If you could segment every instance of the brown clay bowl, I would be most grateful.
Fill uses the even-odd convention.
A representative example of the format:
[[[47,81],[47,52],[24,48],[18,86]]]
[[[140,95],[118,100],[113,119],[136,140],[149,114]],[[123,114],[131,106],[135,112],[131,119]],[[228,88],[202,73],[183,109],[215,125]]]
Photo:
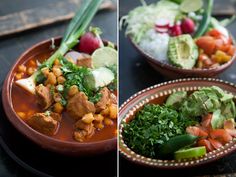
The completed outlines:
[[[141,165],[159,168],[164,169],[177,169],[182,168],[193,167],[205,164],[216,160],[228,155],[236,150],[236,142],[232,141],[221,148],[208,153],[202,158],[188,161],[164,160],[154,159],[145,157],[136,153],[129,148],[125,143],[122,135],[123,129],[123,125],[127,123],[134,118],[135,114],[147,103],[162,104],[170,94],[179,91],[194,91],[200,88],[214,85],[219,87],[226,91],[231,93],[236,96],[236,85],[216,79],[212,78],[189,78],[183,79],[175,80],[152,86],[137,93],[132,96],[120,107],[119,116],[119,148],[120,154],[129,160],[136,163]]]
[[[4,109],[8,119],[11,123],[17,130],[28,138],[32,141],[40,146],[45,149],[66,155],[75,156],[85,156],[99,154],[114,150],[116,150],[117,144],[117,139],[115,136],[114,138],[100,141],[84,143],[65,141],[60,140],[47,136],[36,131],[30,127],[21,119],[17,115],[13,108],[11,96],[11,91],[12,83],[16,69],[18,65],[23,63],[34,56],[44,52],[50,51],[51,40],[49,39],[38,43],[30,48],[21,55],[16,61],[10,70],[7,76],[3,86],[2,94],[2,98]],[[61,40],[60,36],[55,39],[55,46],[59,46]],[[104,45],[108,42],[104,41]]]
[[[129,38],[131,42],[138,52],[143,55],[146,61],[157,71],[163,75],[171,79],[181,78],[192,77],[215,77],[226,70],[228,68],[232,65],[235,60],[236,56],[236,54],[233,56],[231,60],[224,64],[219,66],[219,67],[207,69],[185,69],[179,68],[167,63],[162,62],[156,59],[148,53],[143,50],[140,46],[133,42],[131,38]]]

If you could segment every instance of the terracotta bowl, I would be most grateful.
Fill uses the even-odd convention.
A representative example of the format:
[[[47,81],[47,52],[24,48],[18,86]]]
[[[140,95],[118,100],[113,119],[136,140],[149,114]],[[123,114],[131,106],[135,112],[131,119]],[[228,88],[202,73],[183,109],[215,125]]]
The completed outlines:
[[[185,69],[179,68],[167,63],[164,63],[156,59],[148,53],[143,50],[140,46],[133,42],[131,38],[129,38],[131,42],[138,52],[142,54],[147,62],[157,71],[163,75],[171,79],[181,78],[192,77],[215,77],[226,70],[228,68],[232,65],[235,60],[236,56],[236,54],[233,56],[231,60],[224,64],[219,66],[219,67],[207,69]]]
[[[38,54],[50,51],[51,40],[49,39],[42,42],[38,43],[23,53],[16,61],[10,70],[7,76],[3,86],[2,94],[2,98],[4,109],[8,119],[17,130],[31,140],[43,148],[52,151],[67,155],[76,156],[83,156],[99,154],[114,150],[116,149],[117,145],[117,139],[115,136],[114,138],[100,141],[84,143],[64,141],[53,138],[40,133],[36,131],[27,125],[24,121],[19,118],[13,108],[11,96],[11,92],[12,82],[14,78],[14,71],[16,71],[16,67],[20,64],[24,63],[24,62]],[[55,39],[55,46],[59,46],[61,40],[60,36]],[[105,45],[108,42],[104,41]]]
[[[164,160],[154,159],[145,157],[136,153],[129,148],[125,143],[122,135],[123,129],[123,125],[127,123],[134,118],[135,114],[147,103],[162,104],[170,94],[179,91],[194,91],[199,89],[203,87],[215,85],[220,87],[225,91],[229,92],[236,96],[236,85],[216,79],[210,78],[195,78],[197,79],[190,78],[186,78],[188,79],[183,79],[171,81],[156,85],[143,90],[135,94],[131,97],[120,107],[119,118],[119,150],[122,155],[129,160],[138,164],[159,168],[168,169],[176,169],[181,168],[192,167],[202,165],[214,161],[223,157],[235,151],[236,149],[236,142],[231,141],[221,148],[208,153],[203,157],[199,159],[188,161]]]

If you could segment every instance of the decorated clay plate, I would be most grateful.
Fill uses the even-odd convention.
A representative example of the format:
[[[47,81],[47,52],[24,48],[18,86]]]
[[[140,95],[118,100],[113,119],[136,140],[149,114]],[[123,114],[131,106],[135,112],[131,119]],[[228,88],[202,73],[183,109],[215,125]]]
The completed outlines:
[[[210,162],[215,161],[223,157],[228,155],[236,150],[236,144],[234,140],[231,141],[218,149],[208,153],[204,156],[198,159],[184,160],[179,161],[175,160],[164,160],[149,158],[143,156],[134,152],[125,144],[123,135],[123,130],[124,124],[126,124],[131,120],[132,120],[137,112],[142,109],[144,105],[148,103],[161,104],[165,101],[168,96],[169,95],[178,91],[185,91],[190,92],[198,90],[204,87],[217,86],[226,92],[231,93],[235,96],[236,94],[236,85],[228,82],[216,79],[210,78],[190,78],[186,79],[181,79],[167,82],[152,86],[137,93],[132,96],[120,107],[119,118],[119,149],[121,154],[126,158],[131,161],[142,165],[160,168],[167,169],[173,169],[191,167],[202,165]]]

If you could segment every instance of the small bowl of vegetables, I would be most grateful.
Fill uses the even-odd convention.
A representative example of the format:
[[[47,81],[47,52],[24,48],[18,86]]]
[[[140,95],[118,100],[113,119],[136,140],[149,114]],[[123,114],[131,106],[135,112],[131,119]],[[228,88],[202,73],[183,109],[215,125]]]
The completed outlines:
[[[155,3],[148,5],[144,2],[144,4],[134,9],[121,19],[121,26],[126,27],[125,32],[133,45],[145,58],[152,67],[162,74],[170,78],[191,77],[213,77],[221,73],[229,67],[234,62],[235,56],[235,49],[233,38],[230,33],[226,28],[235,18],[235,16],[219,21],[211,15],[213,6],[214,0],[198,0],[194,1],[188,0],[162,0]]]
[[[235,105],[236,85],[216,79],[198,78],[194,79],[190,78],[171,81],[153,86],[143,90],[134,95],[130,98],[121,106],[119,114],[119,149],[121,154],[127,159],[139,164],[153,167],[171,169],[191,167],[205,164],[214,161],[227,155],[235,151],[236,149],[235,139],[236,135],[235,122],[236,112]]]

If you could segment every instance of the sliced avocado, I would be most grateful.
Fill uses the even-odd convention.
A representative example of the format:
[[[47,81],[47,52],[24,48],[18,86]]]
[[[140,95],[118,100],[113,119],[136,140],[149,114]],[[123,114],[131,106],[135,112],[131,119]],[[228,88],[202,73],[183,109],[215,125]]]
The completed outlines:
[[[187,96],[187,92],[183,91],[179,91],[177,92],[176,92],[172,94],[167,98],[166,103],[167,106],[173,106],[177,108],[180,102],[181,103]]]
[[[236,114],[235,104],[233,100],[231,100],[231,101],[223,105],[221,109],[222,111],[222,115],[226,118],[235,118]]]
[[[184,34],[186,35],[182,35],[175,37],[171,37],[169,41],[168,52],[168,56],[170,63],[178,67],[186,69],[190,69],[193,68],[196,63],[198,56],[198,50],[197,46],[192,38],[189,34]]]
[[[221,110],[219,109],[215,111],[214,111],[212,116],[211,123],[213,129],[219,129],[223,127],[224,121],[225,120],[221,113]]]
[[[99,88],[99,87],[103,87],[108,85],[113,81],[115,77],[113,72],[109,69],[104,67],[100,67],[100,68],[95,69],[90,72],[90,74],[85,76],[85,84],[91,89],[95,90]]]

